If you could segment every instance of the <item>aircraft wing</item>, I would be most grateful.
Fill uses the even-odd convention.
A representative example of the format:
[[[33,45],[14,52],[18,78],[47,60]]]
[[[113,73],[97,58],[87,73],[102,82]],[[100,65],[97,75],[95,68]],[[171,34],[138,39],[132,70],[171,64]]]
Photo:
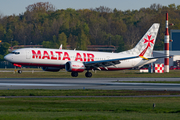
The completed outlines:
[[[84,62],[84,65],[87,67],[91,67],[95,68],[100,69],[99,67],[104,67],[106,70],[107,68],[105,67],[109,66],[113,65],[114,67],[116,64],[120,64],[121,59],[122,60],[126,60],[140,57],[138,56],[135,56],[131,57],[122,58],[114,59],[104,60],[98,61],[94,61]]]

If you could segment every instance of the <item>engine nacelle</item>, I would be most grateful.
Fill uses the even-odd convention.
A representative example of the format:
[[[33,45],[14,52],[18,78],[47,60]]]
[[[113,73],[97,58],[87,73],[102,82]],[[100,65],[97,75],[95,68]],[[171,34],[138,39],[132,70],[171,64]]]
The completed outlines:
[[[85,67],[83,63],[82,62],[74,61],[70,61],[66,63],[65,66],[66,71],[71,72],[83,72],[85,69]]]
[[[41,68],[45,71],[58,72],[60,69],[61,68],[53,67],[43,67]]]

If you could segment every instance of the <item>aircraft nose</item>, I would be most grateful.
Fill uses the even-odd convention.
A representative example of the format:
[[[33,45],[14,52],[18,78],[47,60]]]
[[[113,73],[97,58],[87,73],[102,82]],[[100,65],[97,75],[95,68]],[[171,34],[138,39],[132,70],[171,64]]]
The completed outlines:
[[[12,58],[11,57],[8,53],[8,55],[4,56],[4,59],[8,61]]]

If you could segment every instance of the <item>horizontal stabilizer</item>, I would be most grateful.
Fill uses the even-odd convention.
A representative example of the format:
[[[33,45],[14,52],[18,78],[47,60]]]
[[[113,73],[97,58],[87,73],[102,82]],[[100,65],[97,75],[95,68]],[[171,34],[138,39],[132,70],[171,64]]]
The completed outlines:
[[[145,60],[149,60],[161,58],[168,58],[166,57],[172,58],[174,56],[172,55],[168,56],[162,56],[156,57],[146,58],[142,56],[138,56],[144,59]]]

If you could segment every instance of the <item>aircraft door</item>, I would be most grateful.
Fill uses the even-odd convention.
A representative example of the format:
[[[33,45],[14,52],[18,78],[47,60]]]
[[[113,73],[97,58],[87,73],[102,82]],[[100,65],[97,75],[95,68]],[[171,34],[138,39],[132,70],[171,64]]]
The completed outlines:
[[[30,59],[31,57],[30,50],[26,50],[26,59]]]

